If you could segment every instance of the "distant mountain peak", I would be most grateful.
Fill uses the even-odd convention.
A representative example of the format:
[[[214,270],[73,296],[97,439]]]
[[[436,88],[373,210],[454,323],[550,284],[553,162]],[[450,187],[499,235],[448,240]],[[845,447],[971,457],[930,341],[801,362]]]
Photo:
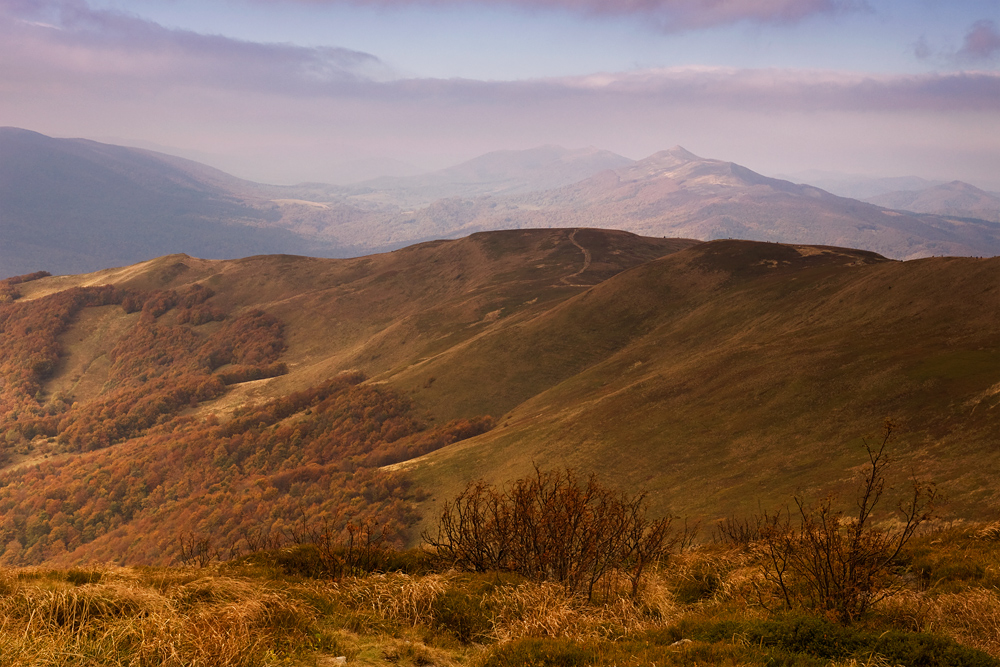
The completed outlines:
[[[941,189],[951,189],[984,194],[988,194],[987,192],[966,182],[959,180],[954,180],[942,186],[936,186]]]
[[[665,154],[680,160],[689,161],[700,161],[702,158],[692,153],[679,145],[677,145],[663,152]]]
[[[645,166],[647,168],[665,169],[669,170],[692,163],[699,162],[706,162],[706,160],[690,152],[678,145],[670,149],[658,152],[642,160],[636,164]]]

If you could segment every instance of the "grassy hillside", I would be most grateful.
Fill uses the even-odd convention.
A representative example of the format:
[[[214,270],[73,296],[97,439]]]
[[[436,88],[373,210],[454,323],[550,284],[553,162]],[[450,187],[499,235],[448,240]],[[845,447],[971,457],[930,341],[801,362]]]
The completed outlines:
[[[894,484],[900,489],[911,472],[940,485],[942,517],[996,519],[1000,382],[998,260],[939,258],[897,263],[862,250],[735,241],[695,242],[582,229],[485,233],[347,261],[271,255],[223,262],[173,256],[84,276],[46,277],[8,286],[17,299],[1,306],[8,365],[4,366],[6,466],[1,500],[10,518],[3,534],[8,563],[127,554],[134,559],[170,559],[172,537],[141,537],[159,524],[170,534],[187,525],[233,537],[271,511],[267,526],[293,522],[297,506],[346,524],[354,512],[389,522],[400,539],[413,539],[442,501],[479,476],[498,482],[522,476],[535,464],[599,472],[619,488],[647,489],[653,511],[683,515],[708,527],[720,518],[785,504],[797,492],[813,497],[849,488],[864,457],[861,438],[876,435],[886,417],[899,423]],[[241,516],[233,510],[257,495],[266,499]]]
[[[0,499],[7,517],[0,529],[1,556],[7,563],[68,562],[91,558],[164,563],[174,557],[184,532],[206,531],[231,542],[250,529],[279,533],[307,514],[309,522],[331,522],[338,530],[359,519],[376,521],[401,540],[416,517],[411,503],[422,495],[402,476],[377,469],[482,432],[492,424],[488,411],[456,420],[383,382],[388,375],[547,309],[611,275],[694,243],[580,229],[481,235],[460,241],[426,244],[395,253],[348,261],[272,256],[225,262],[170,256],[139,265],[89,275],[8,281],[0,309],[3,458]]]
[[[901,263],[854,251],[723,241],[704,244],[620,274],[519,327],[486,336],[419,369],[402,371],[397,381],[429,405],[455,405],[456,414],[495,405],[505,414],[495,431],[420,459],[407,470],[445,498],[466,481],[480,476],[495,480],[523,475],[534,463],[574,466],[611,475],[624,487],[649,489],[656,508],[710,521],[782,502],[798,490],[818,496],[847,485],[863,458],[860,438],[875,435],[887,416],[902,424],[896,451],[900,468],[937,481],[948,499],[940,510],[960,516],[995,517],[1000,509],[996,488],[1000,349],[995,323],[1000,307],[996,284],[998,260],[932,259]]]

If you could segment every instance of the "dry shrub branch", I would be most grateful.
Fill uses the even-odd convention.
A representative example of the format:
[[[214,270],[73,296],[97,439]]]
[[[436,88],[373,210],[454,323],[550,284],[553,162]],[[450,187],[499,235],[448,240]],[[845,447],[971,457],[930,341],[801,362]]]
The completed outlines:
[[[439,520],[436,534],[424,533],[424,540],[433,547],[441,558],[456,568],[481,572],[496,571],[515,572],[534,579],[559,581],[572,593],[584,593],[591,600],[601,582],[610,587],[613,573],[622,573],[628,579],[633,597],[638,594],[642,578],[651,566],[665,560],[678,539],[672,530],[670,517],[655,520],[647,518],[644,494],[630,496],[601,485],[593,475],[583,484],[572,471],[543,471],[536,466],[534,474],[503,488],[491,486],[482,481],[470,484],[454,501],[446,503]]]
[[[909,497],[899,502],[896,509],[899,528],[884,528],[876,524],[875,511],[884,495],[886,469],[892,464],[886,449],[894,434],[894,423],[886,421],[881,441],[877,446],[865,442],[868,465],[857,491],[856,503],[857,511],[852,517],[833,507],[834,500],[829,496],[814,504],[809,504],[801,497],[795,497],[795,511],[766,514],[752,526],[762,537],[760,544],[765,556],[763,574],[785,607],[790,609],[800,605],[832,614],[845,624],[855,621],[898,588],[899,582],[895,564],[902,550],[920,525],[929,518],[935,496],[935,487],[914,481]]]

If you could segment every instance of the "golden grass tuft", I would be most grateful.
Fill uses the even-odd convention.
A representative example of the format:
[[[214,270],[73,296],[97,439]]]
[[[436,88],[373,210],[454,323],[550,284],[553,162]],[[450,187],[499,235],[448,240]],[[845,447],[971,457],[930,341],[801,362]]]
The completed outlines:
[[[996,657],[1000,657],[1000,596],[997,591],[979,588],[941,596],[935,600],[930,616],[932,625],[931,629],[947,634],[961,643],[980,649]]]
[[[430,623],[432,616],[432,608],[435,598],[446,590],[448,579],[445,575],[436,574],[417,577],[405,574],[392,573],[345,580],[339,587],[344,597],[355,607],[363,611],[369,612],[389,621],[413,626]]]
[[[992,541],[1000,541],[1000,521],[996,521],[985,525],[976,532],[976,537],[981,540]]]
[[[702,639],[677,647],[671,644],[693,628],[734,621],[750,627],[758,620],[776,617],[758,601],[759,557],[752,549],[707,545],[678,554],[646,577],[637,597],[630,597],[626,578],[611,573],[592,600],[570,593],[561,583],[532,581],[502,573],[379,574],[331,582],[300,578],[237,563],[203,568],[102,568],[61,571],[40,569],[0,570],[0,667],[56,666],[133,667],[267,667],[335,664],[336,656],[347,656],[350,664],[403,667],[477,665],[501,655],[528,656],[532,646],[575,654],[592,650],[595,657],[624,654],[626,644],[650,651],[649,662],[657,655],[709,664],[756,664],[767,651],[741,633],[715,642]],[[958,535],[937,535],[912,558],[911,567],[954,567],[959,551],[975,566],[953,570],[967,578],[929,587],[916,577],[859,623],[863,632],[897,630],[934,633],[1000,657],[1000,594],[993,584],[996,544],[976,539],[971,528]],[[861,653],[835,663],[831,667],[896,667],[882,655]]]
[[[583,596],[570,594],[561,584],[528,582],[514,587],[498,588],[486,598],[485,604],[492,612],[493,639],[502,643],[530,637],[547,637],[552,638],[571,637],[578,640],[601,639],[642,630],[665,621],[664,615],[671,615],[677,610],[661,585],[649,586],[645,593],[645,604],[639,604],[625,596],[614,596],[600,604],[589,603]]]
[[[262,667],[271,663],[276,648],[294,652],[298,645],[308,644],[313,635],[316,611],[305,603],[267,585],[209,576],[189,583],[153,585],[131,570],[103,570],[100,583],[76,585],[41,571],[18,573],[0,572],[0,584],[6,592],[0,598],[0,666],[39,665],[150,665],[204,667]]]

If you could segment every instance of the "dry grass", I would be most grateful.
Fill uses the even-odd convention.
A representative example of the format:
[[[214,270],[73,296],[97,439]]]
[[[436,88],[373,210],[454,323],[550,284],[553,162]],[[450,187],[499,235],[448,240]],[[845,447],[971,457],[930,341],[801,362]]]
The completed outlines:
[[[266,667],[334,664],[334,656],[347,656],[348,663],[375,666],[477,665],[509,650],[516,656],[526,642],[552,642],[554,647],[586,647],[597,655],[618,655],[627,646],[650,652],[648,656],[673,655],[669,637],[659,649],[642,638],[668,637],[691,628],[731,622],[751,624],[778,617],[759,605],[755,594],[760,575],[753,550],[710,545],[675,555],[665,567],[649,574],[637,599],[611,589],[589,601],[554,582],[538,583],[514,576],[449,572],[424,575],[382,574],[331,582],[290,577],[257,565],[230,564],[206,568],[105,568],[65,571],[36,569],[0,570],[0,666],[116,666]],[[967,585],[920,589],[916,584],[885,601],[865,623],[864,632],[894,629],[940,634],[1000,658],[1000,595],[989,579]],[[932,553],[920,562],[955,564],[954,553],[973,554],[989,576],[997,555],[996,542],[979,536],[983,527],[967,526],[933,537]],[[760,664],[770,649],[728,637],[720,644],[699,640],[688,646],[706,664]],[[892,661],[872,652],[829,663],[831,667],[896,667]]]
[[[972,589],[965,592],[944,595],[935,600],[930,616],[931,620],[931,628],[953,637],[959,642],[978,648],[1000,658],[1000,597],[996,590]]]
[[[501,643],[529,637],[570,638],[581,640],[606,639],[647,629],[655,622],[662,623],[664,619],[650,615],[648,609],[621,595],[599,605],[591,604],[578,595],[568,594],[564,586],[553,583],[526,583],[512,588],[501,588],[488,597],[486,604],[492,611],[492,635],[494,640]],[[657,603],[669,607],[669,598],[657,596]]]
[[[348,579],[339,587],[349,605],[354,608],[364,610],[392,623],[414,626],[431,623],[433,602],[447,587],[447,578],[443,575],[430,575],[419,577],[402,574],[381,574],[362,578]]]
[[[145,665],[225,667],[252,667],[275,664],[275,649],[288,649],[309,640],[316,617],[315,609],[262,582],[251,583],[211,576],[188,583],[143,581],[134,571],[124,569],[103,571],[99,583],[76,585],[58,578],[59,573],[36,571],[20,572],[21,577],[5,571],[0,578],[4,594],[0,599],[0,665]]]

